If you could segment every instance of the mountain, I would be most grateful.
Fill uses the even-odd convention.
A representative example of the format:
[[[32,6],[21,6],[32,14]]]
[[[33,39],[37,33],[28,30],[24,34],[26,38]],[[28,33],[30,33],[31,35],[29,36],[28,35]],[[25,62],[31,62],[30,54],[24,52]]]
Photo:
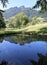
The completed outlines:
[[[32,8],[22,6],[20,7],[16,7],[10,8],[6,10],[5,11],[3,14],[4,18],[7,19],[14,16],[19,13],[23,12],[28,16],[32,17],[31,18],[35,16],[46,17],[47,17],[46,13],[47,15],[47,12],[43,14],[40,14],[39,11],[35,10],[30,9]]]
[[[15,7],[5,10],[5,12],[3,14],[4,18],[9,18],[16,15],[17,14],[21,12],[23,12],[27,15],[29,16],[32,15],[38,11],[34,10],[30,9],[32,8],[27,8],[23,6],[19,7]]]

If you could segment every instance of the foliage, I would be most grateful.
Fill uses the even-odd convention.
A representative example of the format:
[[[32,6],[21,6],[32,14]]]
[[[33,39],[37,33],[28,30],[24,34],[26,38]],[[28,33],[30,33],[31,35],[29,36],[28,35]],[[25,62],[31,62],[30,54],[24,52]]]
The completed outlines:
[[[43,12],[47,11],[47,0],[38,0],[33,8],[37,8],[41,7],[41,11],[39,12],[45,13]]]
[[[2,13],[4,11],[0,10],[0,28],[5,28],[6,27],[4,21],[4,19]],[[2,2],[3,7],[7,5],[5,4],[9,1],[7,0],[0,0],[1,4]]]
[[[24,14],[24,13],[20,13],[18,14],[14,17],[10,19],[8,25],[7,23],[7,27],[12,28],[20,28],[24,26],[28,23],[28,19],[27,15]]]
[[[0,20],[0,28],[5,28],[6,27],[4,21]]]
[[[0,28],[5,28],[6,27],[5,24],[3,16],[1,10],[0,13]]]
[[[37,23],[38,23],[37,16],[36,16],[32,18],[32,23],[33,25]]]
[[[35,17],[32,18],[32,22],[31,22],[33,25],[45,22],[45,19],[40,17],[35,16]]]
[[[0,0],[1,4],[2,2],[3,8],[5,6],[6,8],[6,2],[7,4],[8,0]]]
[[[42,41],[43,37],[44,36],[45,38],[44,38],[44,41],[46,39],[47,42],[47,23],[41,23],[42,24],[30,25],[26,27],[21,29],[16,29],[16,28],[5,28],[5,29],[0,29],[0,35],[4,36],[3,35],[13,35],[13,34],[20,34],[23,33],[24,34],[24,33],[26,34],[26,33],[30,35],[30,33],[34,35],[37,34],[39,35],[40,34],[40,35],[43,35],[41,39]],[[44,32],[45,31],[45,32]],[[44,35],[45,35],[45,36]]]

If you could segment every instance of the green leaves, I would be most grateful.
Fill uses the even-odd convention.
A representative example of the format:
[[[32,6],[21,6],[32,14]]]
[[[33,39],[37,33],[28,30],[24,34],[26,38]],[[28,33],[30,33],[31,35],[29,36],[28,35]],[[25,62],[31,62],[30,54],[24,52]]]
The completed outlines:
[[[35,6],[32,7],[35,8],[41,7],[41,11],[39,12],[45,13],[43,12],[47,11],[47,0],[38,0],[35,5]]]
[[[4,19],[2,13],[4,11],[0,10],[0,28],[5,28],[6,27],[4,21]]]
[[[28,16],[23,13],[20,13],[10,19],[8,25],[8,27],[13,28],[21,28],[25,26],[26,26],[26,25],[29,21],[28,20]]]

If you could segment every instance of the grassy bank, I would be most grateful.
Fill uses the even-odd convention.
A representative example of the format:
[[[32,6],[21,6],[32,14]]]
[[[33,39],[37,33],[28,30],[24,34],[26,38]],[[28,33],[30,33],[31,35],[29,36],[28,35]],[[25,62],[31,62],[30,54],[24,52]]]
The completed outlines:
[[[0,31],[0,35],[4,35],[13,34],[19,34],[23,33],[24,35],[24,33],[31,34],[35,33],[38,34],[42,34],[47,35],[47,23],[40,23],[42,24],[31,25],[27,26],[24,28],[19,29],[13,28],[14,29],[10,28],[2,29]]]

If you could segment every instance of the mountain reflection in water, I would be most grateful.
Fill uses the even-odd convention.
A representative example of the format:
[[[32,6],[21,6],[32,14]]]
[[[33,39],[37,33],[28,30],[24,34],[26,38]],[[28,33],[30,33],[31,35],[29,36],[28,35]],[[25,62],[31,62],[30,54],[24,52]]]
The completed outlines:
[[[31,37],[25,36],[27,37],[23,36],[19,37],[21,36],[7,36],[5,37],[1,37],[0,40],[0,65],[47,65],[47,41],[46,41],[35,39]]]

